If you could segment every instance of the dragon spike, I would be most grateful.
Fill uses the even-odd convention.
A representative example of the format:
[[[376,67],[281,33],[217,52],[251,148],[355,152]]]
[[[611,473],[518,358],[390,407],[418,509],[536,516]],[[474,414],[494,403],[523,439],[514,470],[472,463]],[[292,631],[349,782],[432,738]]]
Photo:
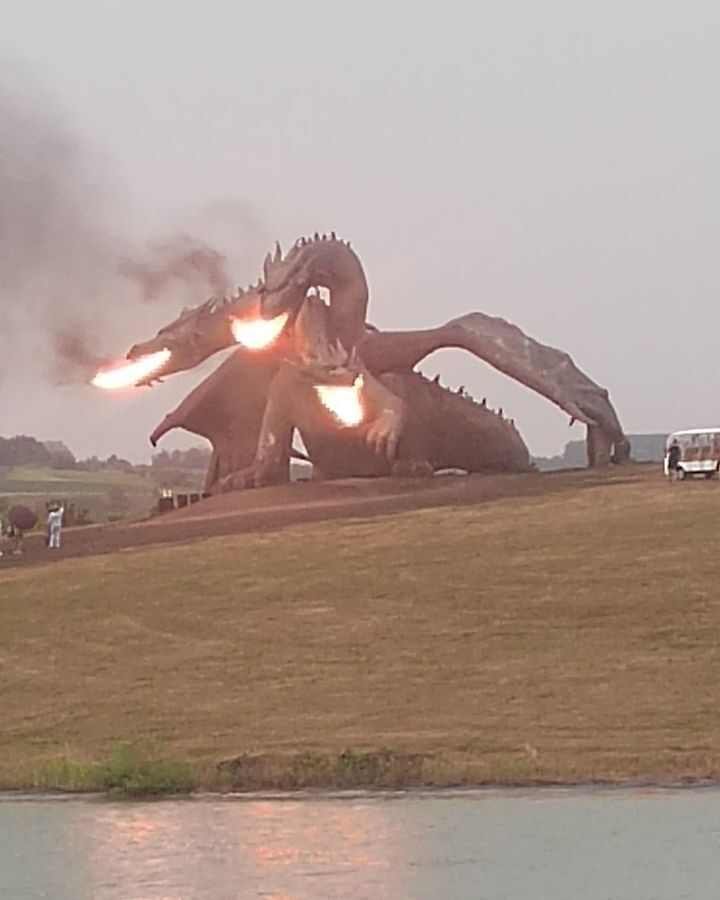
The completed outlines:
[[[265,258],[263,265],[263,275],[266,281],[268,279],[268,275],[270,267],[272,264],[272,257],[269,251]]]
[[[322,241],[327,241],[328,237],[326,233],[323,233],[322,236]]]
[[[275,251],[274,262],[279,262],[282,258],[282,252],[281,247],[278,241],[276,241],[275,246]]]
[[[315,232],[313,239],[315,241],[319,241],[320,239],[319,233],[317,232]]]
[[[333,231],[331,231],[330,236],[333,241],[337,240],[337,236],[335,232]]]

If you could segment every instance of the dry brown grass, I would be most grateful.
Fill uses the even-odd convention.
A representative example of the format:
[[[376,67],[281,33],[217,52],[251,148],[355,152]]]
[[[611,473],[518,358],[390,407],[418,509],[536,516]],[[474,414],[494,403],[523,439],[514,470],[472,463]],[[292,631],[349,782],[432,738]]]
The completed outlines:
[[[200,543],[140,549],[0,573],[0,784],[42,783],[42,771],[59,760],[93,761],[105,758],[120,740],[148,740],[163,754],[210,765],[243,754],[268,754],[260,782],[282,783],[282,771],[321,767],[324,754],[382,749],[423,756],[420,780],[427,783],[552,780],[713,778],[720,777],[718,533],[720,529],[720,486],[706,482],[668,486],[656,473],[579,491],[503,500],[471,508],[427,510],[373,520],[312,524],[270,534],[215,538]]]

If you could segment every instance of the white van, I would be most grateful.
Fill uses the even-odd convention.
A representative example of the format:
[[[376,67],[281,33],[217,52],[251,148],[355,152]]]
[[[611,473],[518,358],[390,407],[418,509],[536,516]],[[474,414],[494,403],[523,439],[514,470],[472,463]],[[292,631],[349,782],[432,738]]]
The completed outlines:
[[[665,474],[669,475],[668,460],[668,449],[673,440],[677,441],[680,447],[681,453],[677,468],[677,478],[682,479],[692,475],[703,475],[707,478],[712,478],[717,474],[720,463],[720,427],[679,431],[669,435],[665,449],[664,468]]]

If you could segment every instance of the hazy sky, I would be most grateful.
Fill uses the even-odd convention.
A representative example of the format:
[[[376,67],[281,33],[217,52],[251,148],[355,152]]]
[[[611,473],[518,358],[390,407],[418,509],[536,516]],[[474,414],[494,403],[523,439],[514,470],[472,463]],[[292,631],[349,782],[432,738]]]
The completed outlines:
[[[716,393],[720,272],[720,3],[695,0],[607,0],[603,3],[552,0],[299,2],[144,0],[0,0],[0,94],[30,116],[62,128],[80,172],[88,172],[89,232],[102,225],[103,241],[138,244],[183,230],[232,250],[235,278],[255,280],[266,248],[276,236],[286,245],[303,233],[333,229],[351,240],[364,262],[371,286],[370,319],[381,327],[424,327],[475,309],[509,318],[539,340],[567,350],[590,376],[608,388],[626,431],[655,431],[720,423]],[[197,371],[122,398],[80,386],[53,387],[39,377],[40,361],[25,368],[7,350],[0,386],[0,433],[65,439],[78,455],[119,453],[138,460],[148,457],[148,431],[201,377]],[[583,432],[554,407],[461,352],[446,352],[426,362],[423,369],[498,405],[515,418],[533,453],[551,454]],[[57,289],[76,317],[111,323],[107,343],[118,355],[174,316],[181,301],[141,306],[119,286],[97,286],[97,307]],[[0,251],[20,205],[0,195]],[[1,299],[6,334],[15,288],[8,281]],[[16,302],[45,308],[26,283]],[[74,294],[91,292],[96,280],[72,280]],[[0,178],[9,137],[0,132]],[[73,246],[73,261],[83,253],[84,239]]]

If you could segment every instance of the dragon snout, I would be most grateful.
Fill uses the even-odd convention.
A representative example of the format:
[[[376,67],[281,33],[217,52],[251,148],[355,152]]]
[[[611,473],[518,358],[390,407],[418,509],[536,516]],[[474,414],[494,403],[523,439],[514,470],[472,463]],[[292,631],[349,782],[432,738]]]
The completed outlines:
[[[136,360],[167,348],[167,342],[163,341],[159,341],[153,338],[152,340],[135,344],[127,351],[126,358],[130,360]]]

